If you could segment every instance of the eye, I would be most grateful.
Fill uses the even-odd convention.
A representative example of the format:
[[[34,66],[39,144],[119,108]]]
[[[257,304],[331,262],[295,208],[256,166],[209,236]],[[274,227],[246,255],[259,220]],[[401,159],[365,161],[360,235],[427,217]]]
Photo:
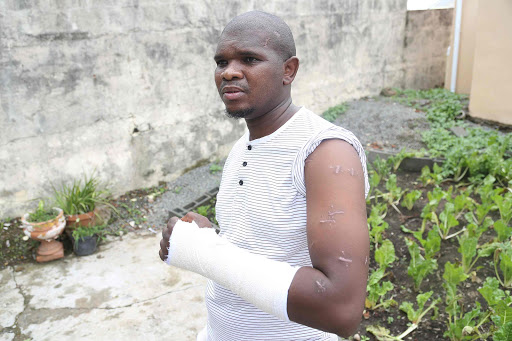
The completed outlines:
[[[227,61],[223,60],[217,60],[215,61],[217,66],[220,67],[226,66],[227,65]]]
[[[254,63],[258,61],[258,59],[254,57],[244,57],[244,62],[249,63]]]

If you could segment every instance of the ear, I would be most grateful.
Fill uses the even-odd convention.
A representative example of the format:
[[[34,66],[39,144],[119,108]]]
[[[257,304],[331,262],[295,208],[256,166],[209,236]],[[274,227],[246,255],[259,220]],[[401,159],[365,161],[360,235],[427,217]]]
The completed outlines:
[[[295,77],[299,67],[299,60],[297,57],[293,56],[286,60],[283,65],[284,66],[283,85],[290,85],[293,81]]]

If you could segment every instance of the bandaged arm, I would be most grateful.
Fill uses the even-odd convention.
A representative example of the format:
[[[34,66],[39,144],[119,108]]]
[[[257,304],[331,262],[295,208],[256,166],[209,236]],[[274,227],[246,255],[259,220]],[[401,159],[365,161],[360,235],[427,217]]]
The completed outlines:
[[[292,281],[299,267],[293,267],[286,263],[271,260],[261,255],[257,255],[238,247],[216,234],[215,230],[211,228],[199,228],[194,222],[190,223],[179,220],[174,227],[170,240],[168,257],[166,263],[197,273],[212,280],[231,291],[258,308],[285,321],[289,321],[287,310],[288,291]]]

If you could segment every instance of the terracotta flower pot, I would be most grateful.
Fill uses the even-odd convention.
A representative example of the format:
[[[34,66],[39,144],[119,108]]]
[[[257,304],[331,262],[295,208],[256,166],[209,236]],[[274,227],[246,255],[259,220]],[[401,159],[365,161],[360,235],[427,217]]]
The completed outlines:
[[[94,211],[82,214],[76,215],[69,215],[66,217],[67,223],[67,227],[71,229],[81,226],[94,226],[96,221],[96,210],[94,210]]]
[[[27,212],[22,218],[22,225],[19,227],[23,228],[25,235],[33,239],[41,242],[37,250],[36,262],[45,262],[64,257],[64,252],[62,243],[55,240],[62,232],[66,225],[66,221],[64,217],[62,209],[58,208],[53,208],[59,212],[56,218],[43,222],[35,223],[28,221],[29,215]]]

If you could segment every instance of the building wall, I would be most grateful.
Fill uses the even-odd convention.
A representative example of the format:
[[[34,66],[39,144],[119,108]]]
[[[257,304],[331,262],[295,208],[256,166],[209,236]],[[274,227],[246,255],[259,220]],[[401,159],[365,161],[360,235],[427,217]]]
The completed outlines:
[[[443,86],[446,64],[446,51],[450,43],[450,37],[449,33],[452,27],[453,15],[452,16],[453,9],[422,10],[408,11],[405,32],[403,61],[405,70],[403,88],[409,88],[424,89],[428,88],[439,87]]]
[[[459,46],[459,52],[455,90],[456,93],[465,94],[470,94],[471,90],[473,68],[475,48],[475,43],[477,24],[479,0],[463,0],[462,5],[461,24]],[[449,45],[451,46],[446,58],[447,63],[445,77],[445,89],[451,89],[451,76],[453,60],[453,44],[455,25],[452,25]],[[453,22],[455,22],[455,9],[453,12]]]
[[[512,88],[512,20],[512,3],[508,0],[496,0],[491,2],[483,0],[479,2],[473,70],[473,77],[470,98],[470,115],[476,117],[505,124],[512,125],[512,106],[511,102]]]
[[[233,17],[254,8],[276,13],[289,23],[294,34],[301,66],[293,88],[294,102],[320,112],[331,106],[349,99],[378,94],[383,87],[419,84],[418,80],[431,73],[430,67],[424,68],[425,60],[434,61],[433,56],[417,58],[419,75],[415,75],[414,58],[406,57],[408,66],[404,66],[404,44],[406,25],[406,0],[371,0],[231,1],[77,0],[49,1],[0,0],[0,123],[3,129],[0,135],[0,217],[20,215],[30,204],[29,200],[50,194],[51,187],[92,172],[108,183],[115,194],[171,180],[202,160],[226,156],[230,147],[243,132],[244,122],[226,119],[213,82],[214,63],[212,58],[221,29]],[[408,32],[409,47],[417,44],[412,32]],[[437,84],[442,81],[429,78],[428,84]],[[429,30],[437,20],[431,17]],[[421,35],[421,26],[414,29]]]

